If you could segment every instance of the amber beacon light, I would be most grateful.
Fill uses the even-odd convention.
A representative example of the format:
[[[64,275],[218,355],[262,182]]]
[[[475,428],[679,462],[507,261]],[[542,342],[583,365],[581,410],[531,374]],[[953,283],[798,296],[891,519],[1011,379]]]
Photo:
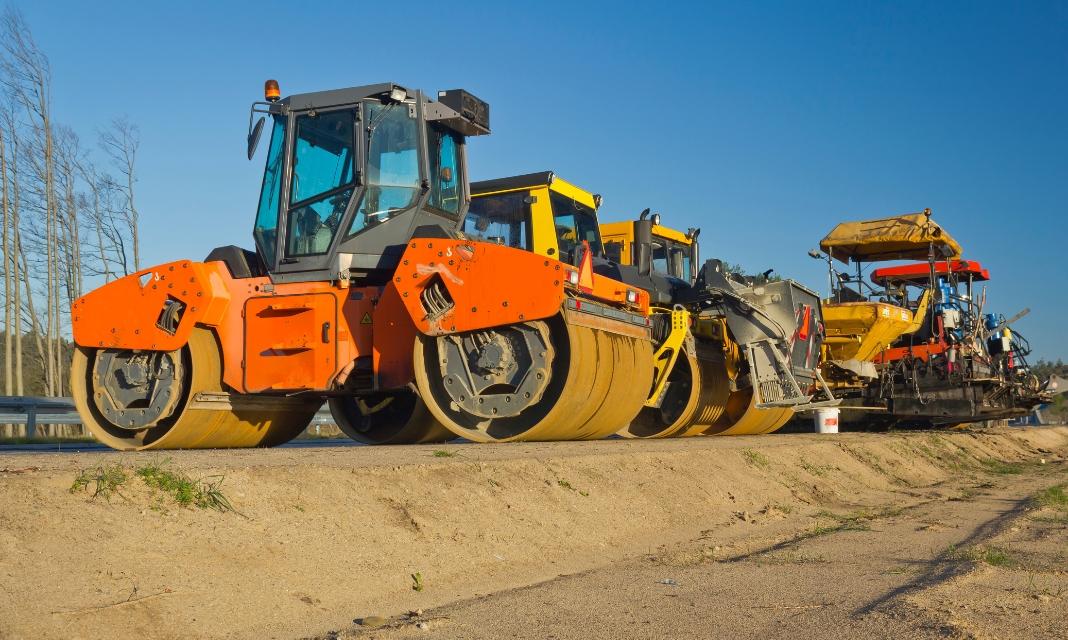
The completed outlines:
[[[269,102],[274,102],[280,99],[280,89],[277,81],[273,79],[270,79],[265,82],[264,91],[265,99]]]

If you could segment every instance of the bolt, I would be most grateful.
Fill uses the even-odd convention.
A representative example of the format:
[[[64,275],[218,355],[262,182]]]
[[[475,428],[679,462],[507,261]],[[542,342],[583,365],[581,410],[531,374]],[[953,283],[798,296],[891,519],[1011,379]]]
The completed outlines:
[[[491,413],[495,415],[498,413],[498,410],[495,406],[493,409],[492,407]]]
[[[409,260],[405,259],[404,261],[403,259],[403,265],[407,265],[409,264]]]
[[[408,292],[403,292],[403,297],[408,297]]]
[[[472,307],[471,310],[472,314],[473,313],[477,312],[477,307]]]
[[[503,301],[502,304],[503,307],[508,307],[508,301]]]

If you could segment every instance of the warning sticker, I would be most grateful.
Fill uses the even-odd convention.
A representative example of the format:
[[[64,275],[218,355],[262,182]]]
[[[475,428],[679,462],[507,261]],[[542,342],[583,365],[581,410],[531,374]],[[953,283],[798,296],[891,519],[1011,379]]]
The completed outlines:
[[[361,324],[372,324],[372,320],[371,315],[369,312],[365,312],[365,313],[361,320]]]

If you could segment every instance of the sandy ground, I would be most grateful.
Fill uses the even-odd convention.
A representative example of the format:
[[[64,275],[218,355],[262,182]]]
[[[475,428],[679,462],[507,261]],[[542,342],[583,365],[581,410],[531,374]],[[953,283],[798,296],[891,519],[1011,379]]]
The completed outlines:
[[[240,514],[176,507],[132,477],[109,502],[68,488],[80,470],[117,462],[129,470],[164,457],[145,454],[9,455],[0,459],[0,638],[85,638],[272,637],[605,638],[628,637],[1056,637],[1061,634],[1068,588],[1064,512],[1035,509],[1030,496],[1067,479],[1068,428],[963,433],[793,435],[644,442],[623,441],[171,453],[167,465],[195,477],[222,476],[224,491]]]

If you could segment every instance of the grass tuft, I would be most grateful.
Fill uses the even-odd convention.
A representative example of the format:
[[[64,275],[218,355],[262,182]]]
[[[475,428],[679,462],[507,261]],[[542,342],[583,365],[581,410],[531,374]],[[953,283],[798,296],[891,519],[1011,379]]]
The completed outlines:
[[[1068,511],[1068,492],[1066,492],[1067,485],[1062,484],[1050,487],[1036,494],[1034,500],[1038,505],[1063,511]]]
[[[451,451],[441,450],[435,450],[433,453],[433,457],[444,458],[454,457],[458,455],[457,453]]]
[[[950,545],[947,551],[948,557],[957,560],[978,563],[984,563],[990,566],[1007,568],[1017,566],[1018,562],[1006,550],[996,547],[975,546],[959,548],[954,545]]]
[[[800,463],[801,468],[815,476],[824,477],[830,472],[836,469],[836,467],[829,465],[819,465],[811,463],[804,459],[802,459]]]
[[[118,488],[127,482],[128,476],[120,464],[116,463],[108,466],[99,466],[94,469],[80,471],[69,490],[71,494],[87,489],[91,485],[95,486],[91,498],[101,497],[109,501],[112,494],[125,498]]]
[[[238,513],[221,489],[224,476],[211,476],[198,480],[191,479],[183,473],[168,468],[169,459],[146,464],[136,469],[135,473],[148,486],[172,497],[175,503],[182,507],[194,507],[222,512],[231,512]]]
[[[412,584],[412,590],[419,592],[424,591],[424,581],[421,572],[418,572],[411,574]]]
[[[747,463],[753,466],[763,469],[768,469],[770,465],[770,460],[763,454],[748,448],[740,450]]]

